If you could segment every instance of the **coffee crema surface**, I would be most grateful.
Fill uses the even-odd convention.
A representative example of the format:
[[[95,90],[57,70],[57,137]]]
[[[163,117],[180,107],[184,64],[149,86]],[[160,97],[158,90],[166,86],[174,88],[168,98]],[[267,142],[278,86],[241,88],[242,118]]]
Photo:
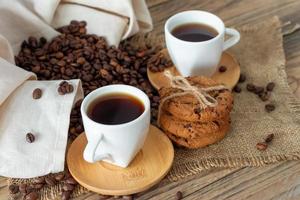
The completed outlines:
[[[201,42],[206,41],[212,39],[218,35],[218,31],[216,30],[212,27],[204,24],[196,23],[186,23],[188,24],[183,24],[176,27],[171,31],[172,35],[181,40],[191,42]]]
[[[102,96],[101,96],[96,99],[89,104],[87,111],[88,117],[94,121],[98,123],[109,125],[114,125],[126,123],[134,120],[140,116],[145,110],[143,103],[137,98],[129,94],[123,93],[114,93]]]

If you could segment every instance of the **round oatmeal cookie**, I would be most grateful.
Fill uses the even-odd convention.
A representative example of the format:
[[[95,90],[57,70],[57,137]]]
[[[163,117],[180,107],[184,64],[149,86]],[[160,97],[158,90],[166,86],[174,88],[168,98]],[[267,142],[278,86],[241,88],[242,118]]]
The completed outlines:
[[[225,90],[207,92],[218,101],[218,105],[215,107],[208,107],[204,110],[200,108],[200,105],[196,98],[191,94],[184,95],[167,100],[162,107],[162,109],[170,113],[178,118],[186,121],[195,122],[195,121],[200,122],[209,122],[214,120],[228,117],[231,110],[233,106],[233,97],[231,91],[224,89]],[[200,76],[196,77],[191,77],[187,78],[191,85],[198,86],[203,88],[217,85],[219,84],[212,79]],[[172,88],[162,88],[159,90],[160,98],[162,99],[173,94],[181,91],[180,89]]]
[[[222,128],[227,130],[230,125],[229,115],[227,118],[219,119],[209,122],[192,122],[181,120],[166,112],[162,112],[160,118],[160,125],[162,129],[166,132],[172,133],[173,135],[178,137],[192,140],[195,138],[215,138],[214,134],[218,134]]]
[[[187,138],[179,137],[169,132],[165,132],[165,133],[176,145],[184,147],[191,149],[202,148],[215,143],[223,139],[228,131],[230,127],[231,126],[225,126],[216,132],[212,132],[210,135],[210,137],[198,137],[191,139],[192,138]]]

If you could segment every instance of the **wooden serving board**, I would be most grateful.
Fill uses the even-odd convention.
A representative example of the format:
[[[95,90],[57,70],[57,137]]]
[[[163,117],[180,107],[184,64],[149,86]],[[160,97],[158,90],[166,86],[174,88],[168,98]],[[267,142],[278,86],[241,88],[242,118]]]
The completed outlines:
[[[240,73],[240,66],[238,62],[232,55],[227,52],[223,52],[219,65],[220,68],[220,66],[224,66],[228,69],[226,71],[221,73],[217,70],[212,76],[211,78],[216,81],[226,86],[231,89],[236,85],[239,79]],[[147,68],[147,72],[150,83],[158,90],[162,87],[169,87],[170,85],[169,79],[165,76],[163,72],[152,72],[148,69]],[[168,68],[173,75],[180,75],[175,66],[171,66],[173,67]],[[164,54],[168,57],[169,57],[168,53],[166,49],[163,49],[161,52]]]
[[[166,175],[170,169],[173,162],[174,154],[174,149],[172,143],[164,133],[157,128],[151,125],[148,135],[143,148],[137,155],[127,168],[123,168],[101,161],[102,162],[90,163],[86,162],[83,157],[83,152],[87,142],[85,134],[83,133],[75,139],[68,152],[67,159],[69,170],[72,175],[81,185],[94,192],[106,195],[128,195],[140,192],[148,189],[162,180]]]

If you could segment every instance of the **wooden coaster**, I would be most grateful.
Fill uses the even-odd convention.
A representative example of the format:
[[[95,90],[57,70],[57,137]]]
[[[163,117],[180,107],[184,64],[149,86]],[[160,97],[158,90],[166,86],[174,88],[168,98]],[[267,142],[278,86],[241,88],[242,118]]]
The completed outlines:
[[[223,52],[221,60],[219,66],[226,66],[227,70],[226,71],[222,73],[217,70],[212,76],[211,78],[216,81],[223,84],[229,88],[233,89],[233,88],[237,83],[239,79],[240,73],[240,66],[236,59],[230,54],[227,52]],[[165,87],[171,86],[168,78],[164,76],[163,72],[152,73],[148,68],[147,72],[150,83],[152,84],[154,88],[159,89],[164,86]],[[167,69],[170,70],[173,75],[180,75],[175,66],[171,67]],[[166,49],[163,49],[161,52],[167,56],[168,57],[169,57],[168,53]]]
[[[69,170],[72,175],[81,185],[94,192],[106,195],[127,195],[137,193],[148,189],[164,178],[171,167],[174,156],[174,151],[172,143],[166,135],[157,128],[151,125],[148,135],[143,148],[127,168],[122,168],[105,162],[89,163],[84,160],[83,155],[83,151],[87,143],[86,137],[84,133],[78,136],[72,144],[68,151],[67,160]]]

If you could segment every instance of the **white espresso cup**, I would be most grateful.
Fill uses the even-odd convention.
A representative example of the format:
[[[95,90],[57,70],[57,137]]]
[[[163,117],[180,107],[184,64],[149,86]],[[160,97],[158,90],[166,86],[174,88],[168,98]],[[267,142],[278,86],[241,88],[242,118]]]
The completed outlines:
[[[99,88],[87,95],[83,101],[81,107],[81,111],[85,132],[88,142],[84,151],[83,156],[86,161],[92,163],[99,161],[103,161],[122,167],[127,167],[131,161],[143,146],[149,130],[150,120],[150,100],[146,94],[138,88],[126,85],[119,85],[111,85]],[[137,118],[132,121],[122,124],[110,125],[98,123],[92,120],[87,114],[89,105],[95,100],[104,96],[117,93],[126,95],[130,95],[140,100],[144,107],[143,113]]]
[[[177,14],[168,19],[165,25],[165,37],[167,49],[172,60],[179,72],[185,77],[190,76],[196,75],[211,76],[215,72],[221,58],[222,52],[236,44],[240,39],[240,35],[238,31],[234,29],[229,28],[225,28],[223,21],[215,15],[209,12],[193,10],[194,11],[185,11]],[[186,41],[179,39],[172,35],[172,31],[177,27],[186,24],[191,24],[195,24],[194,23],[206,25],[215,29],[218,33],[214,38],[205,41],[195,42]],[[225,33],[231,36],[228,40],[224,41]]]

